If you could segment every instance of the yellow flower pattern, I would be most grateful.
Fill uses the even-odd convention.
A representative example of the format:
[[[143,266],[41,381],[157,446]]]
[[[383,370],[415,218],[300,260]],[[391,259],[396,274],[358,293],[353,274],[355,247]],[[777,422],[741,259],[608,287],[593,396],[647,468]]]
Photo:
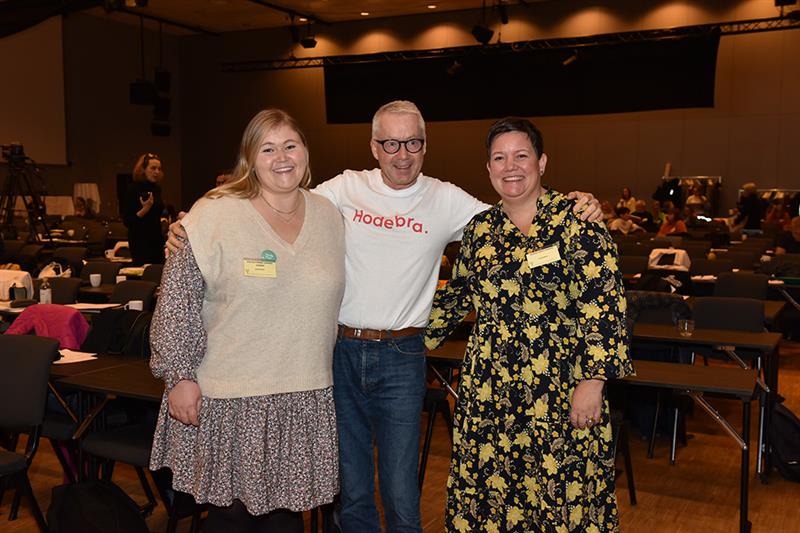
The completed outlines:
[[[438,347],[471,309],[476,311],[476,321],[465,356],[455,416],[455,438],[448,487],[446,522],[448,531],[547,532],[613,532],[618,530],[610,422],[606,404],[602,422],[588,430],[574,430],[569,422],[570,398],[580,379],[621,377],[633,371],[627,353],[624,296],[615,247],[603,225],[580,221],[572,212],[573,203],[557,192],[546,190],[538,200],[537,213],[526,236],[509,221],[500,204],[474,218],[467,226],[451,280],[436,294],[426,341],[428,348]],[[555,245],[560,258],[544,266],[528,262],[528,254]]]

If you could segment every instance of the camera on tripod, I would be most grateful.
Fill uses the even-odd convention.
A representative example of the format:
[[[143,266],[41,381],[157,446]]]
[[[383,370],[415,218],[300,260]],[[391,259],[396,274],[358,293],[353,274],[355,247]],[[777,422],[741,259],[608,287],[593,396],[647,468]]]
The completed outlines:
[[[3,160],[7,160],[11,163],[23,163],[27,158],[24,152],[24,149],[22,144],[18,142],[13,142],[8,145],[0,145],[0,155]]]

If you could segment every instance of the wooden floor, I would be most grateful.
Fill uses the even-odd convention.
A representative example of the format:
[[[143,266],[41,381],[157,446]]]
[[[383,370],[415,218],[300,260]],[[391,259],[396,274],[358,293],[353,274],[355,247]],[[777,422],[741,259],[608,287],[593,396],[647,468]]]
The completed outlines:
[[[686,424],[691,437],[688,447],[679,448],[676,466],[670,466],[668,460],[669,446],[666,440],[658,442],[654,459],[646,459],[646,443],[634,435],[631,442],[638,499],[638,506],[629,506],[624,473],[617,479],[622,531],[656,533],[702,532],[706,533],[738,531],[738,508],[739,452],[734,442],[703,412],[697,410]],[[751,479],[750,516],[754,532],[800,532],[800,484],[786,482],[774,471],[767,486],[756,481],[754,472]],[[438,417],[422,498],[422,515],[424,531],[428,533],[444,532],[445,487],[450,449],[445,425]],[[781,346],[780,392],[786,399],[787,407],[800,414],[800,342],[784,341]],[[51,488],[62,481],[59,466],[47,442],[43,442],[33,466],[31,476],[36,495],[43,510],[49,506]],[[7,493],[0,511],[0,532],[35,531],[35,523],[28,509],[23,505],[18,520],[7,522],[10,497]],[[138,501],[143,501],[143,494],[133,470],[120,464],[113,479]],[[715,399],[711,402],[738,428],[741,423],[741,410],[739,402]],[[167,521],[163,508],[159,506],[147,522],[152,531],[163,531]],[[179,531],[189,531],[187,519],[179,526]],[[751,464],[755,463],[755,447],[752,448]]]

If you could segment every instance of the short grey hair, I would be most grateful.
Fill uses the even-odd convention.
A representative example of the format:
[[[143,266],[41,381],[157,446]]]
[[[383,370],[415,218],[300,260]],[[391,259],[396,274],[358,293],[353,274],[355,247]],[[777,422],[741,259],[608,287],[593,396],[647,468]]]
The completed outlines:
[[[375,138],[378,128],[378,121],[385,113],[410,114],[417,116],[420,128],[424,139],[426,135],[425,124],[424,119],[419,109],[413,102],[405,100],[395,100],[380,107],[375,113],[372,120],[372,137]]]

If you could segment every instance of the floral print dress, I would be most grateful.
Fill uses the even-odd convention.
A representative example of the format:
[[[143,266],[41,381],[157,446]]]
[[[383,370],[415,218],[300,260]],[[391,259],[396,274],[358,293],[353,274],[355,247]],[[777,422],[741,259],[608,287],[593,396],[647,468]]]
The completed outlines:
[[[466,227],[459,257],[454,264],[452,278],[435,296],[426,342],[429,350],[439,345],[470,310],[476,310],[476,320],[463,361],[455,416],[454,443],[448,486],[446,521],[448,531],[469,532],[602,532],[618,530],[610,418],[606,401],[600,423],[583,431],[572,427],[569,420],[572,393],[580,380],[618,378],[631,373],[625,317],[626,303],[614,245],[604,225],[584,222],[572,213],[573,202],[561,194],[546,189],[537,201],[537,213],[526,236],[508,218],[499,204],[474,218]]]

